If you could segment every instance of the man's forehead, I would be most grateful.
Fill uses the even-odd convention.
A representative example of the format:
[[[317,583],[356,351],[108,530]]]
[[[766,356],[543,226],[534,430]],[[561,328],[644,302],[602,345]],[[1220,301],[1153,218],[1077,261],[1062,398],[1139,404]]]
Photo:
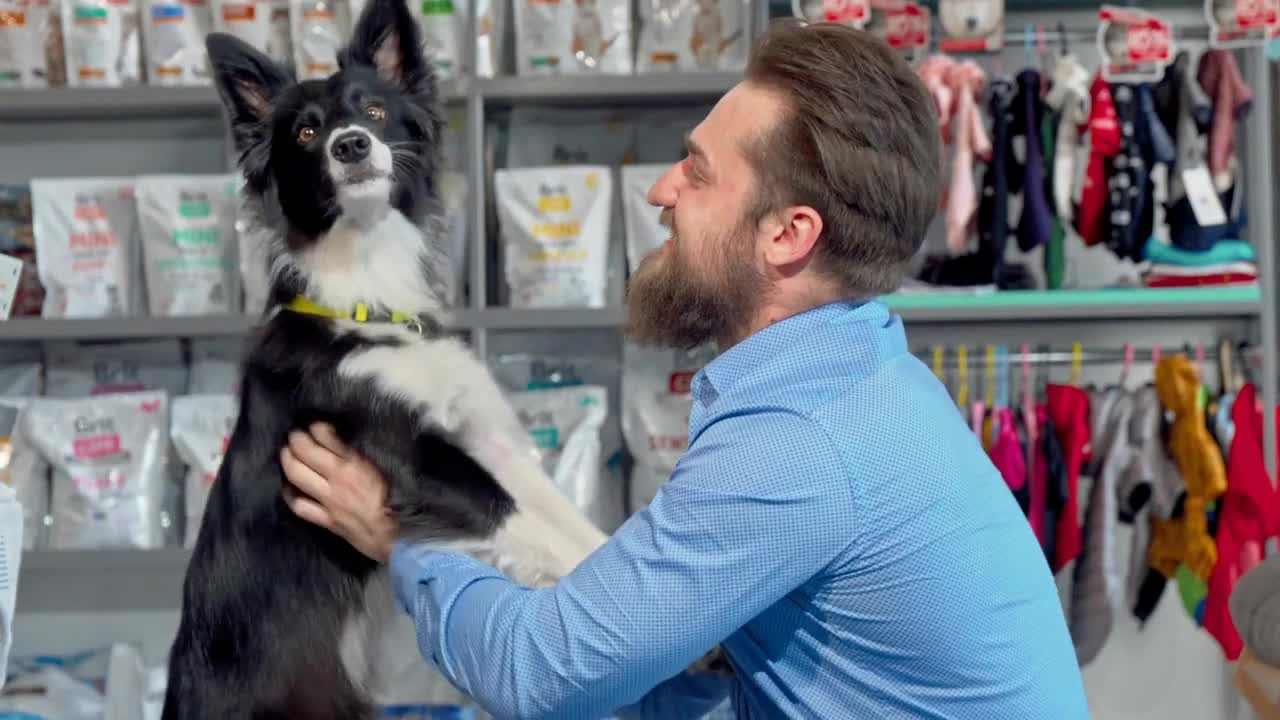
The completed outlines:
[[[780,99],[775,93],[744,82],[735,86],[720,99],[707,116],[689,135],[691,151],[701,150],[713,155],[718,148],[726,148],[746,137],[758,136],[773,125],[782,107]]]

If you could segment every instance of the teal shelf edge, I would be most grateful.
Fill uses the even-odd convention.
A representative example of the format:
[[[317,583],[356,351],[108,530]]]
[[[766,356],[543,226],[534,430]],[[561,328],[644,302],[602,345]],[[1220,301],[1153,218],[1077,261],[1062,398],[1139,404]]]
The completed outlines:
[[[1261,288],[1256,286],[1177,288],[1123,288],[1088,290],[1034,290],[989,292],[973,294],[945,293],[905,293],[886,296],[880,299],[892,309],[1006,308],[1108,306],[1150,306],[1195,304],[1216,305],[1231,303],[1261,303]]]

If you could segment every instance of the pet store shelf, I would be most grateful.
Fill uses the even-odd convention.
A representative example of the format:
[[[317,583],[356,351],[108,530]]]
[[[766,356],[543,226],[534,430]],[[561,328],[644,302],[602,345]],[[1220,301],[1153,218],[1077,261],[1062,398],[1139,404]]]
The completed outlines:
[[[1252,318],[1261,315],[1261,289],[1256,286],[1236,287],[1174,288],[1123,288],[1094,290],[1009,291],[968,294],[901,293],[886,297],[884,301],[908,323],[995,322],[1014,322],[1052,320],[1135,320],[1186,318]]]
[[[635,75],[595,75],[540,77],[509,76],[492,78],[482,78],[474,80],[476,90],[486,101],[497,104],[530,101],[597,104],[603,102],[644,102],[659,98],[666,102],[686,100],[714,100],[740,81],[742,76],[737,73],[703,73]]]
[[[620,327],[623,320],[623,312],[621,308],[548,308],[544,309],[490,308],[477,312],[474,327],[495,330],[604,328]]]
[[[114,88],[59,88],[0,90],[0,121],[74,120],[129,119],[152,117],[198,117],[222,114],[222,107],[215,88],[209,87],[166,87],[137,86]],[[456,102],[466,97],[465,81],[443,83],[446,102]]]
[[[190,550],[172,548],[160,550],[105,549],[101,550],[37,550],[24,553],[21,561],[17,605],[19,610],[48,612],[119,609],[177,608],[181,594],[181,585],[190,556]]]

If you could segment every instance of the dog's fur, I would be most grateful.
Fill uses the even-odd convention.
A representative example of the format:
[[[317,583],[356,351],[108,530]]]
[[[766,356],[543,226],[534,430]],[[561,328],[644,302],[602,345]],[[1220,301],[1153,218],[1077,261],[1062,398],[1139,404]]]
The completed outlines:
[[[368,688],[377,669],[368,643],[389,622],[406,621],[392,602],[385,571],[336,536],[293,515],[281,497],[285,481],[278,457],[289,432],[319,420],[332,423],[343,440],[370,460],[388,480],[388,507],[408,537],[446,543],[491,563],[525,585],[547,585],[570,570],[605,540],[544,474],[530,439],[485,367],[460,340],[442,334],[448,265],[438,179],[442,123],[433,71],[421,52],[420,34],[404,0],[368,0],[333,77],[299,83],[267,57],[229,35],[213,34],[206,41],[218,89],[228,112],[245,182],[241,200],[251,232],[270,238],[271,297],[261,325],[250,340],[243,368],[239,416],[206,509],[184,585],[180,626],[171,650],[164,720],[362,719],[374,716]],[[425,332],[390,323],[359,323],[292,312],[280,307],[299,294],[336,309],[367,302],[374,310],[407,312],[424,318]],[[351,133],[361,134],[370,151],[364,162],[343,164],[334,158],[334,144]]]

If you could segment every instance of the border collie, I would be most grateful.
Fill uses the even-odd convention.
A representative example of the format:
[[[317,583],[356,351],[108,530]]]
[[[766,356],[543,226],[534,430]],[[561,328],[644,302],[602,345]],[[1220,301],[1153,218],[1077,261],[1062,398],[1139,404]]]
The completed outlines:
[[[290,431],[320,420],[332,423],[344,441],[370,459],[388,481],[388,507],[409,538],[445,543],[490,563],[524,585],[548,585],[574,567],[606,539],[546,477],[531,440],[487,369],[462,341],[444,334],[447,267],[442,203],[437,182],[443,124],[435,76],[422,50],[419,30],[404,0],[368,0],[331,78],[299,82],[263,54],[228,34],[211,34],[206,43],[245,179],[241,197],[251,232],[269,238],[270,299],[262,322],[249,341],[243,364],[239,416],[204,515],[184,582],[180,625],[171,649],[164,720],[364,719],[375,716],[370,691],[379,660],[371,641],[389,623],[410,621],[395,607],[386,572],[335,535],[295,517],[281,499],[284,475],[277,459]],[[416,655],[411,625],[401,640]]]

